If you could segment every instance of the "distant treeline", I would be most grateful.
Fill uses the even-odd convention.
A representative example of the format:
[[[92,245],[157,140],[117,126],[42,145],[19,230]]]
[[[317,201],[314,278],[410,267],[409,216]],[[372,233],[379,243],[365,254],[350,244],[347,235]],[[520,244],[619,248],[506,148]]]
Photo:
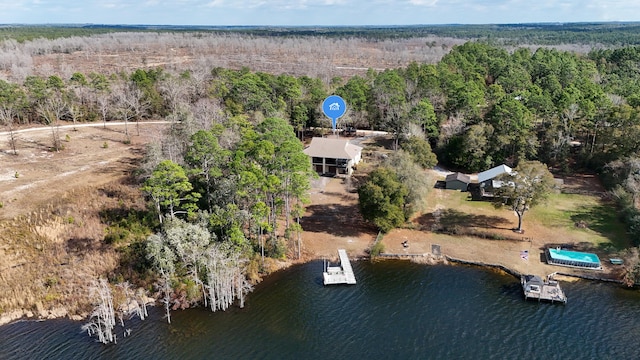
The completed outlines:
[[[195,32],[240,33],[261,36],[297,36],[354,37],[370,39],[386,39],[434,36],[467,39],[479,39],[505,45],[520,45],[527,44],[546,45],[577,44],[615,46],[640,45],[640,22],[604,22],[602,23],[543,23],[464,25],[459,24],[443,25],[385,26],[223,26],[133,25],[108,25],[92,24],[64,25],[0,25],[0,39],[14,39],[20,42],[41,38],[53,39],[62,37],[83,36],[116,32],[142,32],[146,31],[161,32]]]

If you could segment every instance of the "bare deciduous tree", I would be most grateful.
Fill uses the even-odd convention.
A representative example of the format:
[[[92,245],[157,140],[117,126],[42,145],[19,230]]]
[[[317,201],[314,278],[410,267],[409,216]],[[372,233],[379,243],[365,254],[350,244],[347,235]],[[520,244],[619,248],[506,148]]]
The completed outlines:
[[[186,80],[180,78],[172,77],[167,77],[161,81],[159,87],[161,94],[163,94],[167,101],[171,110],[171,114],[176,115],[180,109],[187,106],[187,97],[188,91],[187,84]]]
[[[99,341],[105,344],[113,342],[118,342],[114,330],[116,324],[113,303],[113,297],[108,282],[102,278],[94,282],[90,290],[95,300],[95,308],[91,314],[90,321],[86,324],[82,326],[82,330],[87,332],[89,336],[96,336]]]
[[[53,96],[47,97],[45,101],[38,104],[36,112],[45,120],[46,124],[50,125],[52,132],[52,149],[55,151],[59,151],[63,148],[59,133],[59,121],[63,115],[65,115],[68,109],[67,104],[60,94],[56,93]]]
[[[72,104],[68,106],[68,112],[72,119],[74,127],[73,128],[74,131],[77,131],[76,127],[75,127],[77,122],[83,115],[82,109],[78,105],[74,104]]]
[[[96,102],[98,109],[98,110],[101,115],[103,122],[103,127],[106,128],[106,121],[111,105],[110,101],[110,97],[105,94],[102,94],[97,96]]]
[[[9,144],[12,150],[14,155],[17,155],[17,136],[14,130],[14,119],[15,113],[13,108],[7,107],[0,107],[0,122],[8,126],[9,130]]]
[[[241,309],[244,305],[244,296],[253,289],[248,282],[245,275],[245,268],[246,260],[241,257],[239,252],[219,244],[213,244],[207,253],[206,271],[207,273],[207,293],[209,297],[209,305],[212,311],[225,310],[237,300]]]
[[[143,95],[141,90],[131,84],[121,84],[113,88],[114,110],[117,116],[125,122],[125,131],[126,141],[129,141],[128,122],[133,119],[139,120],[141,116],[148,107],[148,103],[142,100]],[[139,133],[139,127],[138,129],[138,135]]]

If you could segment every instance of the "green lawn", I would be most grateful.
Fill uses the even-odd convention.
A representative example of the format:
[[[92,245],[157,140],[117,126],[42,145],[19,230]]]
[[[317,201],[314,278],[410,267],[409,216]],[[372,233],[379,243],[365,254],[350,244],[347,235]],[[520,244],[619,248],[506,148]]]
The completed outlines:
[[[606,202],[595,196],[572,194],[553,194],[546,203],[532,209],[529,213],[529,218],[549,227],[556,228],[560,231],[579,233],[584,240],[602,247],[612,246],[617,249],[623,249],[631,246],[631,242],[626,230],[626,225],[619,220],[616,207],[612,203]],[[587,228],[580,228],[576,224],[582,223]]]
[[[613,205],[594,196],[573,194],[559,194],[551,194],[546,203],[536,206],[525,214],[523,220],[523,227],[527,235],[531,236],[526,231],[533,228],[547,230],[539,232],[547,234],[549,243],[569,241],[580,243],[589,243],[602,250],[620,250],[631,246],[631,241],[626,232],[626,226],[618,219],[617,210]],[[449,228],[453,226],[479,229],[482,234],[501,234],[507,238],[516,238],[520,236],[509,231],[517,224],[517,218],[514,213],[506,208],[496,209],[490,202],[482,201],[470,201],[468,193],[448,190],[434,190],[429,193],[428,203],[429,209],[440,208],[440,225]]]

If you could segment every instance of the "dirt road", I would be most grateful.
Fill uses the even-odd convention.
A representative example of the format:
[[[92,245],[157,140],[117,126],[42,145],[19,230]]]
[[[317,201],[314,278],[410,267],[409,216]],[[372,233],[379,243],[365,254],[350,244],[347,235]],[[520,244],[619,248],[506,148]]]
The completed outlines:
[[[106,129],[102,123],[67,125],[59,126],[60,137],[63,141],[64,150],[58,152],[50,151],[52,134],[52,129],[48,127],[29,128],[15,131],[17,156],[14,154],[9,142],[9,131],[0,132],[0,204],[0,218],[10,219],[37,209],[69,191],[87,187],[97,187],[123,177],[133,170],[143,153],[144,146],[151,139],[159,137],[167,122],[141,122],[139,136],[134,123],[128,123],[131,142],[125,144],[124,123],[108,123]]]

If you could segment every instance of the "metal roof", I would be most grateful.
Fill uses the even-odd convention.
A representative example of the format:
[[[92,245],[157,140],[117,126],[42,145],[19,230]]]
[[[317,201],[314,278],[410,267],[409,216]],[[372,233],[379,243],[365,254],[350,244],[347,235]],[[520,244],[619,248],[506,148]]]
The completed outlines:
[[[457,180],[467,184],[471,182],[470,178],[468,175],[458,172],[447,175],[445,181],[450,182],[448,181],[453,181]]]
[[[512,173],[512,169],[508,166],[503,164],[490,169],[485,171],[478,174],[478,183],[482,183],[488,180],[496,178],[496,177],[505,173]]]
[[[316,157],[343,159],[355,159],[361,152],[363,148],[359,146],[349,143],[349,140],[337,138],[326,138],[314,137],[308,147],[304,149],[304,153],[309,156]]]

